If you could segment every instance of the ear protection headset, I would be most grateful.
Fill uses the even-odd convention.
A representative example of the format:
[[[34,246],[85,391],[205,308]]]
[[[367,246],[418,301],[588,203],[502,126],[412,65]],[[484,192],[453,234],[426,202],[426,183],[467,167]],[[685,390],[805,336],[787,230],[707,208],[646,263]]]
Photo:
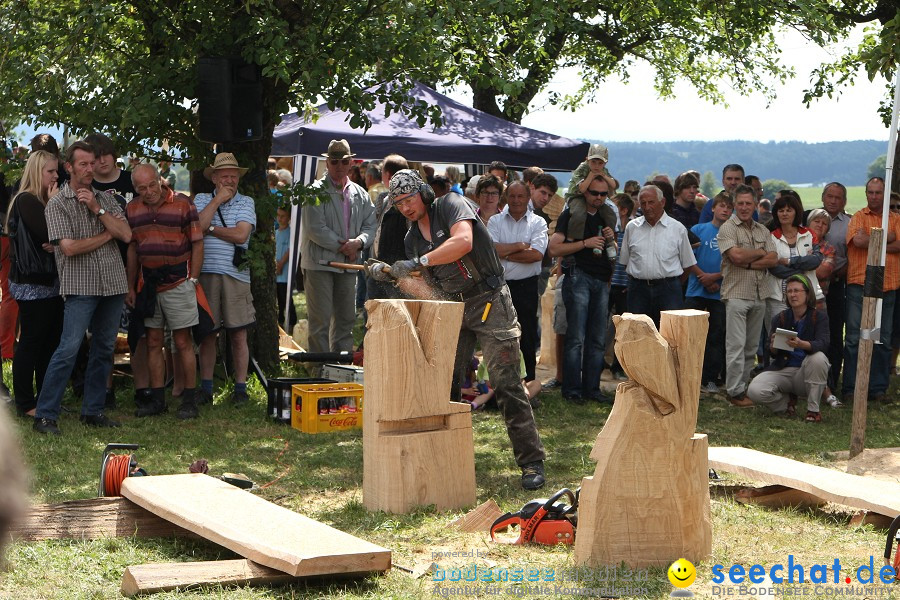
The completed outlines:
[[[430,206],[434,202],[435,198],[435,194],[433,188],[427,183],[423,182],[418,191],[423,202],[426,206]]]

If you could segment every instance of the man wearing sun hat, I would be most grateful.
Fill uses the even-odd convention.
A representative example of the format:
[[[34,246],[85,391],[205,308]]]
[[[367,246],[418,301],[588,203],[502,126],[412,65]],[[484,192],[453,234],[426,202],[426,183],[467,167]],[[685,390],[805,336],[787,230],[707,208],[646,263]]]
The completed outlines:
[[[352,327],[355,321],[355,289],[357,278],[356,272],[327,267],[327,262],[361,263],[362,250],[372,245],[376,228],[375,208],[365,189],[349,180],[348,176],[354,155],[347,141],[343,139],[330,141],[326,154],[321,155],[326,159],[326,175],[314,184],[326,193],[329,200],[315,206],[304,206],[301,215],[301,258],[307,302],[309,333],[309,348],[310,352],[351,351],[353,347]]]
[[[249,170],[240,166],[232,153],[219,153],[211,165],[204,170],[204,176],[215,184],[215,192],[198,194],[195,199],[201,229],[204,233],[204,259],[199,279],[208,301],[217,333],[222,326],[228,331],[231,344],[235,382],[232,400],[236,405],[247,401],[246,382],[249,359],[247,329],[255,323],[255,313],[250,286],[250,270],[243,258],[256,224],[254,199],[237,192],[239,178]],[[197,398],[200,404],[211,402],[213,375],[216,359],[216,335],[209,335],[200,344],[201,389]]]

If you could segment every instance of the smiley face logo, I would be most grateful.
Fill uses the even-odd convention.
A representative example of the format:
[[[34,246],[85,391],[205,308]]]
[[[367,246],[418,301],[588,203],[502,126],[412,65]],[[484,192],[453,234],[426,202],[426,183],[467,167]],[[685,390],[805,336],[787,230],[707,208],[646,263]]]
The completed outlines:
[[[680,558],[674,562],[670,566],[667,572],[670,582],[677,588],[687,588],[696,580],[696,570],[693,564],[684,558]]]

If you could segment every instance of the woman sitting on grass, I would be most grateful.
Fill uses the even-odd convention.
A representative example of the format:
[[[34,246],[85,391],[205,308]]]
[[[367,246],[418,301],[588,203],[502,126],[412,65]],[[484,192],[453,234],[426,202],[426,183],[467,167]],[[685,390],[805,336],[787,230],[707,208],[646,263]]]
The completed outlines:
[[[769,367],[750,382],[747,395],[755,404],[766,405],[775,413],[784,412],[786,416],[794,416],[796,397],[807,397],[806,422],[815,423],[821,422],[820,403],[827,381],[830,364],[825,354],[830,340],[827,311],[816,309],[815,291],[809,279],[804,274],[796,274],[786,278],[785,301],[789,308],[775,316],[771,324],[769,341],[773,354],[773,360]],[[776,349],[772,346],[777,328],[798,332],[796,337],[788,337],[786,342],[792,351]]]

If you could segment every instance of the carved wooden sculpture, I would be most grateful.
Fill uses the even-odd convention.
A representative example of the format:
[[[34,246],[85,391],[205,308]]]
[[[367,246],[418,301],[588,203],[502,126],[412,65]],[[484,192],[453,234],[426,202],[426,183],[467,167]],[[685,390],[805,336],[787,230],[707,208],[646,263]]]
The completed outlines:
[[[408,512],[416,506],[434,504],[439,510],[452,509],[473,505],[476,499],[473,437],[469,404],[449,402],[451,385],[459,385],[452,379],[458,337],[463,317],[463,304],[458,302],[395,300],[373,300],[366,303],[368,314],[364,392],[363,461],[363,502],[367,509],[398,513]]]
[[[695,434],[702,364],[709,316],[703,311],[681,310],[661,313],[661,336],[648,316],[628,313],[614,319],[616,330],[616,355],[631,380],[618,385],[615,404],[591,454],[597,465],[594,475],[583,480],[578,513],[579,517],[575,546],[575,559],[578,564],[597,566],[625,563],[632,567],[665,566],[682,557],[696,563],[711,554],[711,530],[706,435]]]

